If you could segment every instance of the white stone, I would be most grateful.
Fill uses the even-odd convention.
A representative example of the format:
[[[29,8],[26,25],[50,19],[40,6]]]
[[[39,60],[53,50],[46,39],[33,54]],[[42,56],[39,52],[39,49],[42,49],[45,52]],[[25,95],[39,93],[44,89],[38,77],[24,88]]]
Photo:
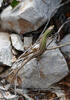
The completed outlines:
[[[68,46],[61,47],[61,51],[65,54],[70,58],[70,45],[66,45]],[[65,36],[59,43],[59,45],[70,43],[70,34],[69,34]]]
[[[11,66],[12,62],[11,64],[12,60],[12,54],[11,50],[12,50],[11,46],[10,37],[8,33],[0,32],[0,62],[4,62],[2,63],[5,64],[9,66]]]
[[[24,51],[24,48],[23,43],[19,35],[17,34],[11,34],[10,37],[11,37],[12,45],[15,49],[20,51]]]
[[[51,16],[53,11],[56,12],[53,10],[57,8],[56,7],[60,4],[61,0],[23,0],[23,2],[22,2],[17,6],[16,6],[13,10],[11,6],[8,7],[3,11],[1,15],[1,19],[2,23],[1,24],[2,28],[6,29],[13,30],[19,33],[29,32],[37,29],[42,25],[43,25],[43,23],[47,21],[50,17]]]
[[[0,0],[0,7],[1,7],[3,0]]]
[[[31,46],[32,42],[32,37],[24,37],[24,47],[28,47]]]

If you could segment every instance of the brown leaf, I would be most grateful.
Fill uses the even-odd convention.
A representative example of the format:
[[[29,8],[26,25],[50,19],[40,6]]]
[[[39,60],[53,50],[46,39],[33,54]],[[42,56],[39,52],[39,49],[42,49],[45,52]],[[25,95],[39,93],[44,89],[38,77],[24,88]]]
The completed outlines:
[[[23,99],[25,98],[21,97],[17,100],[25,100]]]
[[[17,82],[20,86],[22,83],[22,81],[20,77],[18,75],[17,78]]]
[[[16,79],[16,74],[17,70],[13,70],[11,74],[7,73],[10,74],[5,78],[9,83],[14,84],[14,82]]]
[[[69,87],[70,87],[70,83],[68,82],[60,82],[62,83],[58,83]]]

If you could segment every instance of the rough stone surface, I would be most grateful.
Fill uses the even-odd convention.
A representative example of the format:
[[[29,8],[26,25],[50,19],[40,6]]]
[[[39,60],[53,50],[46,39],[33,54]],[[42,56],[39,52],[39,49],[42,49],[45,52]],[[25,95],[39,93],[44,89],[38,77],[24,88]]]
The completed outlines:
[[[1,6],[1,5],[3,1],[4,0],[0,0],[0,8]]]
[[[24,47],[29,47],[32,43],[32,37],[24,37]]]
[[[0,62],[2,62],[2,63],[7,65],[10,66],[11,66],[12,62],[11,64],[12,61],[12,57],[11,46],[9,35],[8,33],[0,32]]]
[[[20,51],[24,51],[24,48],[23,43],[19,35],[17,34],[11,34],[10,37],[11,35],[12,46],[16,49]]]
[[[38,62],[36,58],[35,58],[30,61],[23,67],[22,71],[19,71],[22,73],[20,73],[23,80],[23,87],[26,88],[36,88],[45,89],[47,88],[54,83],[58,82],[59,81],[68,74],[68,69],[67,64],[63,56],[59,50],[60,49],[56,49],[56,50],[47,51],[44,53],[39,61]],[[52,42],[49,47],[56,46],[55,42]]]
[[[61,46],[61,51],[70,58],[70,45],[62,47]],[[66,35],[60,42],[59,45],[70,43],[70,34]]]
[[[7,99],[8,100],[18,100],[18,97],[15,95],[10,94],[9,92],[5,92],[4,94],[3,92],[3,96],[5,99],[3,100]]]
[[[29,32],[37,29],[42,25],[43,25],[43,23],[47,21],[49,17],[53,14],[52,13],[56,7],[60,4],[61,0],[23,0],[23,2],[21,2],[18,6],[13,9],[12,8],[11,6],[8,7],[3,11],[1,15],[1,19],[2,23],[0,24],[2,24],[2,28],[6,29],[13,30],[19,33]]]

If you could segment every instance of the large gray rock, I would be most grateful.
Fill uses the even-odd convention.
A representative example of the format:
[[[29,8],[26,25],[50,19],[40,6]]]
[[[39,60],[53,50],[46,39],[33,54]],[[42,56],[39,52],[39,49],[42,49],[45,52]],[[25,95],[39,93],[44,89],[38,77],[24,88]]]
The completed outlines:
[[[3,0],[0,0],[0,7],[1,7]]]
[[[44,23],[49,19],[52,14],[53,10],[55,13],[54,9],[56,9],[56,7],[60,4],[61,0],[23,0],[23,2],[22,2],[17,6],[16,6],[13,10],[11,6],[7,7],[2,13],[1,15],[1,19],[2,23],[1,22],[2,28],[6,29],[13,30],[19,33],[29,32],[37,29]]]
[[[49,87],[50,85],[59,81],[63,78],[68,74],[68,67],[66,62],[63,56],[59,50],[60,49],[56,49],[56,50],[47,51],[44,53],[39,61],[38,62],[36,58],[35,58],[28,62],[23,68],[20,72],[21,76],[23,80],[23,87],[26,88],[36,88],[45,89]],[[56,46],[55,42],[52,42],[49,47]]]
[[[11,34],[10,37],[11,37],[12,45],[15,49],[20,51],[24,51],[24,48],[23,43],[20,36],[17,34]]]
[[[66,45],[68,46],[61,47],[61,50],[64,54],[70,58],[70,45]],[[70,34],[69,34],[65,36],[59,43],[59,45],[70,43]]]
[[[12,60],[12,55],[11,48],[12,50],[11,45],[10,38],[8,33],[0,32],[0,62],[2,62],[2,63],[7,65],[10,66],[11,66],[12,62],[11,64]]]

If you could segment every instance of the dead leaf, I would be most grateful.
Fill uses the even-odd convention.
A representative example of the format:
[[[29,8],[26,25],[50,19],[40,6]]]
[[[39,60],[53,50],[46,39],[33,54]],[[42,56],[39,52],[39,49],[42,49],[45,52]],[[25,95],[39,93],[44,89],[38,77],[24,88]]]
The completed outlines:
[[[69,87],[70,87],[70,83],[66,82],[60,82],[62,83],[58,83]]]
[[[20,86],[22,83],[22,81],[20,77],[18,75],[17,78],[17,82]]]
[[[16,58],[17,57],[13,56],[12,61],[13,64],[16,60]]]

